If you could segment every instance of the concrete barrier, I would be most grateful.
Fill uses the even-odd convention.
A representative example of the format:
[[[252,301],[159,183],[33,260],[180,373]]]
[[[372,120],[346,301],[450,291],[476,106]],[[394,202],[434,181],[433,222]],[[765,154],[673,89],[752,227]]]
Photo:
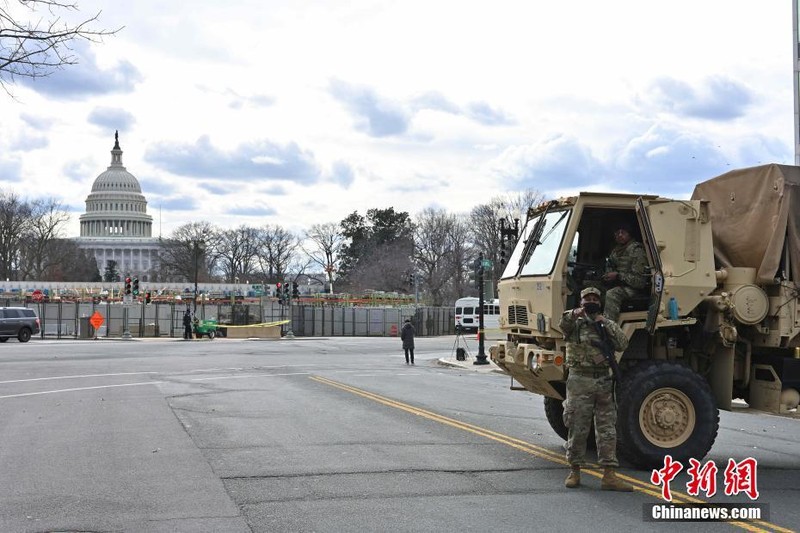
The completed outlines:
[[[255,326],[244,326],[226,327],[226,333],[227,338],[281,338],[281,326]]]

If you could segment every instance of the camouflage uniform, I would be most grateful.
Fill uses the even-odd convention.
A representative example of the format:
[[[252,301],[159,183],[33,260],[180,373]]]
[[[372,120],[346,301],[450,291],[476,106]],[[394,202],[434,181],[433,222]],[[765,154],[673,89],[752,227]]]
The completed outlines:
[[[632,240],[624,245],[618,245],[611,252],[606,263],[605,273],[618,272],[618,285],[608,289],[605,294],[604,309],[604,315],[611,320],[616,322],[619,317],[622,302],[626,299],[643,292],[644,288],[648,285],[650,277],[650,270],[646,254],[642,244],[636,241]]]
[[[608,467],[618,467],[616,452],[616,407],[613,396],[613,382],[609,366],[599,348],[592,345],[593,341],[599,342],[601,338],[593,325],[593,318],[585,316],[575,317],[571,310],[563,314],[559,325],[567,341],[566,364],[569,369],[566,399],[564,403],[564,422],[568,429],[568,438],[565,445],[567,461],[573,466],[582,466],[585,461],[586,444],[593,417],[594,421],[599,464]],[[628,340],[618,325],[605,317],[603,322],[609,337],[616,351],[622,351],[628,346]]]

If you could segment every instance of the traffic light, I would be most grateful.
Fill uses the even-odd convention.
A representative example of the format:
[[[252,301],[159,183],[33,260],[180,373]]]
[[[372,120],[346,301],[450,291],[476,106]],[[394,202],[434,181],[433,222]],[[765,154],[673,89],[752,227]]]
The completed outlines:
[[[500,263],[505,264],[510,254],[511,241],[502,240],[500,246]]]
[[[131,293],[131,286],[132,280],[129,276],[125,278],[125,283],[124,294],[126,295],[130,295]]]
[[[475,288],[480,289],[481,282],[481,278],[483,274],[482,260],[476,259],[473,263],[473,271],[469,277],[470,281],[473,283]]]
[[[138,278],[133,278],[132,283],[132,293],[134,296],[138,296],[140,292],[139,282]]]
[[[299,293],[299,286],[297,282],[293,282],[292,285],[292,297],[295,298],[299,298],[300,294]]]
[[[151,302],[151,292],[149,291],[148,290],[145,294],[145,303],[148,304]]]
[[[415,275],[414,273],[410,273],[409,276],[409,283],[412,287],[415,283]]]
[[[500,219],[500,263],[505,264],[514,248],[515,247],[519,232],[519,219],[514,220],[515,223],[513,228],[509,225],[507,228],[505,219]]]
[[[284,297],[282,284],[283,283],[279,282],[276,285],[276,295],[280,304],[283,304],[283,299]]]

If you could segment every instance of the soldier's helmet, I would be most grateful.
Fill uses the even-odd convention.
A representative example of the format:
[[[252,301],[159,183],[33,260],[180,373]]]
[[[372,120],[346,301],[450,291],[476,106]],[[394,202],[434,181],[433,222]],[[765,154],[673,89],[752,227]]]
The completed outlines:
[[[580,294],[581,298],[585,298],[588,294],[594,294],[599,298],[601,298],[602,294],[600,290],[598,288],[594,287],[588,287],[584,289],[583,289]]]

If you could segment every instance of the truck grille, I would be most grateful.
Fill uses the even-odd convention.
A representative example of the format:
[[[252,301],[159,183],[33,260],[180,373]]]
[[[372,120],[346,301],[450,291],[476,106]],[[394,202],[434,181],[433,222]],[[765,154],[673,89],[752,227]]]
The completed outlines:
[[[528,317],[527,310],[526,306],[518,305],[513,305],[508,307],[508,319],[510,324],[528,325]]]

